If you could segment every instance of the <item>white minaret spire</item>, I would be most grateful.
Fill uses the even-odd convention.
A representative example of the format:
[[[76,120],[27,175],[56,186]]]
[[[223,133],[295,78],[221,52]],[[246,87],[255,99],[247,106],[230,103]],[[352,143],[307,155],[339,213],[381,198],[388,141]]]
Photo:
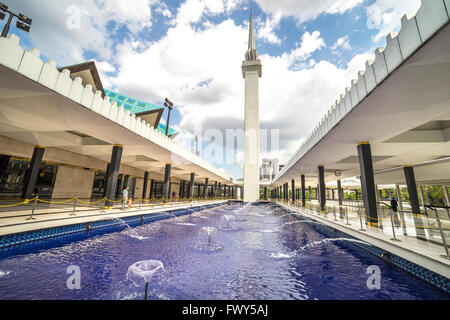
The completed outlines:
[[[259,78],[262,74],[262,68],[260,60],[259,61],[255,43],[252,12],[250,16],[249,32],[248,49],[245,54],[245,60],[242,65],[242,71],[245,82],[245,139],[244,162],[244,202],[259,202],[259,157],[260,149],[259,98]]]
[[[258,57],[255,45],[255,39],[253,25],[252,13],[251,12],[250,19],[249,32],[248,49],[245,56],[245,60],[248,61],[256,61]]]

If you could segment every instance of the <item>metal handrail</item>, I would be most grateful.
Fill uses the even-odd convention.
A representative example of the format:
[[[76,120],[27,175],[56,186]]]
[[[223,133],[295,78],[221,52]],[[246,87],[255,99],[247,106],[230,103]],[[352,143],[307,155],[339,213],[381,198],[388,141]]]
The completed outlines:
[[[449,249],[448,249],[445,237],[440,220],[437,208],[440,206],[426,205],[424,205],[430,209],[435,212],[438,225],[443,243],[446,252],[446,256],[440,256],[450,260],[450,256]]]

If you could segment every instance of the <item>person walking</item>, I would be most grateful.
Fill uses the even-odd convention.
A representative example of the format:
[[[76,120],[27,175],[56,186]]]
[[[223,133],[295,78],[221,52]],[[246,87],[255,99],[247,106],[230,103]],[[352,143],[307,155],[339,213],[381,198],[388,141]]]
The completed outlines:
[[[398,226],[400,224],[401,224],[400,220],[397,214],[398,207],[398,203],[396,199],[397,198],[392,198],[391,201],[391,206],[393,211],[394,219],[393,219],[395,224]]]
[[[398,203],[396,199],[394,198],[392,198],[391,201],[391,205],[392,209],[396,215],[398,208]]]
[[[122,206],[121,210],[125,210],[127,205],[128,199],[128,193],[129,187],[127,186],[123,191],[123,197]]]

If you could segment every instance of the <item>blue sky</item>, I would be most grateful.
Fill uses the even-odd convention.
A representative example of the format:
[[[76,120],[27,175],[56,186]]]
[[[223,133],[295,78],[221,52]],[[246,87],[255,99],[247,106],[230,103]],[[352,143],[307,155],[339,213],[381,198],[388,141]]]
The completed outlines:
[[[192,151],[194,133],[202,138],[202,157],[225,170],[237,179],[242,177],[242,145],[232,149],[226,147],[226,142],[210,137],[227,131],[243,129],[244,105],[244,84],[241,72],[241,65],[247,45],[249,12],[252,7],[256,33],[256,46],[263,65],[263,76],[260,81],[260,111],[261,127],[274,136],[279,135],[278,147],[273,150],[262,148],[264,157],[279,158],[281,163],[287,162],[316,124],[350,83],[378,47],[384,46],[387,33],[399,30],[401,17],[406,13],[415,13],[420,5],[420,0],[254,0],[187,0],[183,1],[137,0],[130,1],[110,0],[45,0],[39,1],[24,0],[4,1],[11,9],[22,12],[34,19],[30,35],[11,27],[11,32],[18,34],[24,47],[40,49],[43,60],[54,59],[60,67],[95,59],[105,87],[158,105],[167,96],[177,105],[171,116],[171,124],[181,132],[177,140]],[[227,156],[233,161],[224,161]]]

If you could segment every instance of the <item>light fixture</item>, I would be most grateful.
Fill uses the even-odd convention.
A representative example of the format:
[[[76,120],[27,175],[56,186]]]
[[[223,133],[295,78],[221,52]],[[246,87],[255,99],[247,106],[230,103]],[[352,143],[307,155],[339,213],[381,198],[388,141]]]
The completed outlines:
[[[17,21],[16,26],[17,28],[27,32],[31,31],[30,30],[30,26],[26,24],[19,21]]]
[[[20,13],[18,17],[20,20],[29,25],[33,24],[32,23],[32,19]]]
[[[29,32],[31,27],[32,21],[32,19],[28,17],[21,13],[18,15],[10,11],[6,5],[0,2],[0,10],[4,11],[5,12],[0,12],[0,20],[4,20],[6,13],[9,13],[9,17],[7,22],[5,25],[1,34],[2,37],[7,37],[9,32],[11,23],[15,16],[18,20],[16,24],[17,28],[26,32]]]
[[[164,106],[168,108],[168,116],[166,126],[166,131],[165,133],[167,137],[168,135],[170,120],[170,115],[174,104],[167,98],[165,98],[164,102]]]

